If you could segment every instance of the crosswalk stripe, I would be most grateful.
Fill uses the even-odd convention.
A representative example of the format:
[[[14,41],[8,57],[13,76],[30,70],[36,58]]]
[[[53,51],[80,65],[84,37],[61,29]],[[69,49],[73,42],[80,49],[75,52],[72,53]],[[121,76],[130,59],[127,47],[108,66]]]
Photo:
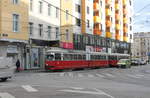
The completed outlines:
[[[62,77],[66,74],[64,73],[63,73],[58,74]]]
[[[111,74],[107,73],[106,73],[105,75],[109,76],[110,77],[116,77]]]
[[[38,90],[29,85],[23,85],[22,88],[24,88],[26,91],[31,92],[37,92]]]
[[[68,75],[71,77],[73,77],[73,73],[69,72]]]
[[[94,76],[92,74],[88,74],[88,77],[93,78]]]
[[[0,98],[15,98],[15,97],[8,93],[0,93]]]
[[[103,78],[106,77],[100,74],[95,74],[99,77]]]
[[[78,78],[79,76],[80,78],[85,76],[81,75],[83,74],[78,74]]]
[[[126,75],[132,78],[141,78],[141,77],[134,75]]]

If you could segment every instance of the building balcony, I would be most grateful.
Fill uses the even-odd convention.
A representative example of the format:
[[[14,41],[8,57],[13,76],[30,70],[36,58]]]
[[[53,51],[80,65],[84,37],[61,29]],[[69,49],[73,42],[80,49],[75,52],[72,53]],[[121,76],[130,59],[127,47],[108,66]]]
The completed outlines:
[[[126,5],[127,4],[127,0],[123,0],[123,5]]]
[[[118,34],[116,34],[115,38],[116,36],[116,40],[120,40],[120,35]]]
[[[101,35],[103,33],[98,29],[94,29],[94,34],[97,35]]]
[[[116,14],[115,16],[116,20],[120,20],[120,18],[119,14]]]
[[[127,42],[128,41],[128,37],[124,36],[123,39],[123,41]]]
[[[127,33],[128,32],[128,28],[126,27],[123,28],[124,33]]]
[[[117,30],[120,30],[121,28],[119,24],[117,24],[116,27]]]
[[[127,12],[127,9],[123,9],[123,14],[127,14],[128,10]]]
[[[123,18],[123,22],[126,23],[128,23],[128,19],[127,18]]]
[[[119,10],[120,6],[119,8],[119,4],[115,4],[115,9]]]
[[[98,16],[94,16],[94,23],[100,23],[101,21],[100,17]]]
[[[112,0],[106,0],[106,4],[110,4]]]
[[[99,3],[99,0],[94,0],[94,3]]]
[[[111,13],[110,9],[106,9],[106,15],[109,16],[111,15]]]
[[[112,23],[111,21],[107,20],[106,23],[106,27],[111,27]]]
[[[94,10],[99,10],[100,8],[98,3],[94,3],[93,6]]]
[[[106,32],[106,36],[107,38],[111,38],[112,36],[111,32]]]

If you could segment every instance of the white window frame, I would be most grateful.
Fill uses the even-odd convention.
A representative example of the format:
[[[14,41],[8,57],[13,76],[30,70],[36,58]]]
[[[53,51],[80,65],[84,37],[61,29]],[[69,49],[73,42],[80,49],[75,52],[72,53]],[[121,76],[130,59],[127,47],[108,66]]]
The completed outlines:
[[[19,26],[20,24],[19,24],[19,19],[20,19],[19,14],[16,14],[14,13],[14,14],[12,14],[12,26],[13,26],[13,32],[19,32]],[[17,26],[16,26],[17,23]],[[16,16],[17,16],[17,17]],[[16,17],[16,18],[15,18]],[[18,17],[18,18],[17,18]]]

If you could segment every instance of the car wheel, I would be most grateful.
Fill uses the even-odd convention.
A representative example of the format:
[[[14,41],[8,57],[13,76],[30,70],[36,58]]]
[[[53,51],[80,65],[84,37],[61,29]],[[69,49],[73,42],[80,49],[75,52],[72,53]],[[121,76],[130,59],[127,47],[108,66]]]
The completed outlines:
[[[1,78],[2,83],[3,82],[7,81],[8,78]]]

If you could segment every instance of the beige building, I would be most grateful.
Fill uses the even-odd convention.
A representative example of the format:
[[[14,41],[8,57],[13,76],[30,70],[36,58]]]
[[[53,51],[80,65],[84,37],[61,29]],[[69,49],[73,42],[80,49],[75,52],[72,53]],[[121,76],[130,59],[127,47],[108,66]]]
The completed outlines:
[[[132,57],[136,58],[140,58],[143,59],[148,60],[148,55],[150,51],[150,32],[137,32],[139,33],[134,33],[134,39],[133,37],[134,42],[132,44],[132,50],[131,48],[132,52]]]
[[[21,62],[22,67],[23,66],[25,62],[25,46],[28,41],[28,0],[0,0],[0,56],[14,57],[14,61],[19,58]]]

